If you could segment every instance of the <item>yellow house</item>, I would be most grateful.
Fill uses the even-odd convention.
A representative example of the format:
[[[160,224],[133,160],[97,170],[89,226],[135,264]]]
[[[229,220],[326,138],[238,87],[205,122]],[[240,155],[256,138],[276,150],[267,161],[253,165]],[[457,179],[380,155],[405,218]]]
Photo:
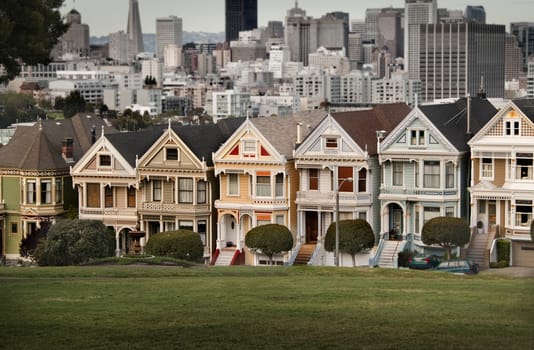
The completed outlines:
[[[294,165],[293,154],[295,147],[320,121],[326,114],[322,111],[315,111],[284,117],[271,117],[247,119],[213,155],[215,175],[219,177],[220,189],[220,199],[214,202],[217,213],[217,232],[216,251],[213,261],[216,265],[246,264],[255,265],[266,263],[266,256],[253,252],[245,246],[245,235],[252,228],[263,224],[274,223],[287,226],[296,238],[297,223],[295,199],[299,184],[298,174]],[[279,265],[288,258],[287,254],[274,257]]]

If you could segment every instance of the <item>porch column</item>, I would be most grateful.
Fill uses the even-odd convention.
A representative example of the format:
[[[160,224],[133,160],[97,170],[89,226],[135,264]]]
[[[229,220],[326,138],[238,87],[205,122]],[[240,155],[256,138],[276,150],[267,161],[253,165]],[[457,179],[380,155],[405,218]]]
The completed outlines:
[[[118,257],[120,256],[120,233],[118,232],[116,232],[115,242],[116,242],[115,256]]]
[[[222,241],[221,234],[221,224],[219,220],[217,223],[217,238],[216,245],[217,249],[222,249],[221,242]]]
[[[240,220],[236,220],[236,228],[238,236],[237,247],[238,250],[241,250],[244,242],[244,234],[241,229],[241,227]]]
[[[321,222],[322,212],[320,211],[318,211],[317,216],[318,223],[317,224],[317,240],[318,242],[322,242],[324,239],[323,230],[321,226]]]
[[[178,190],[178,178],[176,175],[174,183],[174,195],[175,193],[173,200],[174,204],[178,204],[179,201],[178,200],[179,193]]]

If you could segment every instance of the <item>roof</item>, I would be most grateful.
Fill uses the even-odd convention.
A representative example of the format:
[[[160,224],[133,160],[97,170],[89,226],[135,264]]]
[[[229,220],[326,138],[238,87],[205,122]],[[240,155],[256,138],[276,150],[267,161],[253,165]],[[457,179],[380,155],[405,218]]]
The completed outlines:
[[[376,132],[383,130],[389,133],[408,115],[411,110],[409,106],[404,103],[396,103],[392,104],[384,104],[378,105],[371,109],[355,111],[335,113],[332,116],[354,140],[358,144],[362,150],[367,150],[369,155],[375,155],[377,152],[377,137]]]
[[[73,161],[79,160],[91,145],[91,130],[94,126],[97,136],[103,126],[105,133],[116,132],[116,129],[109,125],[101,118],[86,114],[77,114],[71,118],[59,121],[47,120],[40,121],[31,126],[18,126],[12,138],[8,144],[0,149],[0,168],[27,170],[51,170],[64,169],[70,166],[62,156],[62,143],[67,138],[73,138]]]
[[[289,116],[278,116],[255,118],[250,119],[251,122],[280,154],[291,160],[293,156],[293,151],[297,142],[297,125],[302,122],[301,135],[301,140],[304,140],[307,135],[316,127],[325,116],[324,110],[315,110],[313,111],[300,112]]]
[[[512,101],[530,120],[534,122],[534,99],[517,99]]]
[[[462,98],[452,103],[419,106],[419,108],[432,122],[449,141],[460,151],[469,151],[468,141],[473,136],[482,128],[486,125],[489,120],[497,113],[497,110],[487,99],[479,97],[470,97],[469,132],[467,132],[467,122],[468,118],[467,107],[467,98]]]

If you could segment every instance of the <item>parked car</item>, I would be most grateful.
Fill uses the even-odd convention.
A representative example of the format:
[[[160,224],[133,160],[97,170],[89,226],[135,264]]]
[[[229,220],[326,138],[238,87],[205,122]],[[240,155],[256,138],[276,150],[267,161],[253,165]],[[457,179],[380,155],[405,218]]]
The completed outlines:
[[[410,269],[432,269],[439,265],[441,261],[440,257],[439,257],[435,255],[429,255],[431,256],[421,257],[414,257],[410,259],[409,258],[408,264],[407,264]]]
[[[479,265],[470,260],[464,259],[457,260],[450,260],[441,262],[436,268],[436,270],[441,271],[464,274],[477,274],[479,271]]]

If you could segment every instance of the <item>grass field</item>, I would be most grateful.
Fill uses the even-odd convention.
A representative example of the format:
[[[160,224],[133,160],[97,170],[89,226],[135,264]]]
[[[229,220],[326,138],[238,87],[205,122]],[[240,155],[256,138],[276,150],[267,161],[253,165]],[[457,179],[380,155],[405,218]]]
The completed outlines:
[[[0,349],[300,349],[534,349],[534,279],[494,276],[461,276],[437,272],[358,268],[262,267],[194,268],[141,266],[99,266],[93,267],[43,268],[0,268]]]

